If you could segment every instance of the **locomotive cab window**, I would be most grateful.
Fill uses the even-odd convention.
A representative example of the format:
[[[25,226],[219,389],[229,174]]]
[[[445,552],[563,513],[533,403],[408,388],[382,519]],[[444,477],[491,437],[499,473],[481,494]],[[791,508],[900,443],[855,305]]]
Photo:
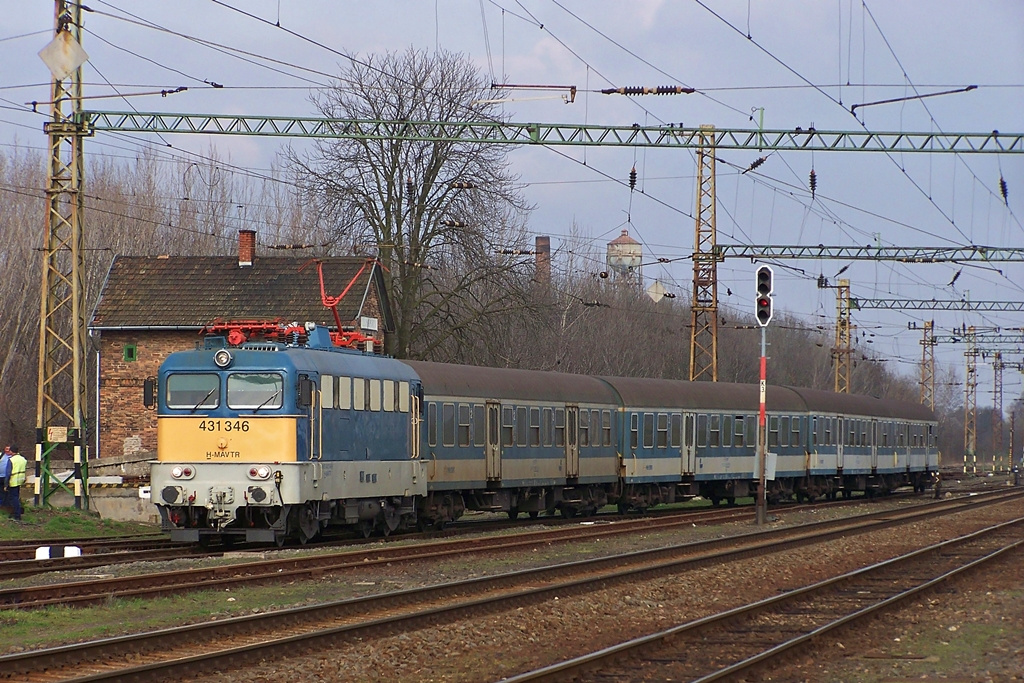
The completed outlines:
[[[398,384],[397,405],[400,412],[410,412],[410,383],[406,381],[400,381]]]
[[[201,409],[212,409],[218,407],[220,403],[220,379],[218,375],[209,373],[201,374],[195,374],[176,373],[168,376],[166,384],[166,401],[168,408],[196,410]]]
[[[235,373],[228,376],[227,381],[227,403],[229,408],[236,409],[273,409],[280,408],[283,404],[283,377],[275,373]]]
[[[336,381],[335,377],[328,375],[321,375],[321,404],[323,408],[336,408],[335,395],[335,391]]]

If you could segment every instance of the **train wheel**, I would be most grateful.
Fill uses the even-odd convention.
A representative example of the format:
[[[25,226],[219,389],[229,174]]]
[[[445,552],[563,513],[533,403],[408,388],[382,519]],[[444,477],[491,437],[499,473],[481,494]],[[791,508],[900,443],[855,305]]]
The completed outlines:
[[[284,547],[286,540],[286,534],[282,532],[277,532],[279,533],[275,533],[275,543],[278,548]]]
[[[531,520],[532,519],[537,519],[539,516],[540,512],[536,510],[530,510],[528,514]]]
[[[618,514],[624,516],[628,513],[630,507],[628,503],[618,503],[617,508]]]
[[[373,521],[368,520],[360,521],[357,528],[362,534],[364,538],[369,538],[374,530],[374,525]]]
[[[516,520],[519,514],[519,510],[516,508],[511,508],[507,511],[508,517],[512,520]]]

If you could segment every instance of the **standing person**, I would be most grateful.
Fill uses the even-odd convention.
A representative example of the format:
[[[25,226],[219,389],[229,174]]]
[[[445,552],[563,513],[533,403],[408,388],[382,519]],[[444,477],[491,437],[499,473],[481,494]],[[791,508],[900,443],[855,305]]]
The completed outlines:
[[[9,445],[6,445],[0,458],[0,508],[7,505],[9,479],[11,470],[11,450]]]
[[[23,512],[20,499],[20,489],[26,480],[26,459],[21,455],[17,446],[12,444],[10,447],[11,453],[10,459],[11,467],[8,483],[9,498],[9,502],[12,507],[12,513],[14,520],[20,521]]]

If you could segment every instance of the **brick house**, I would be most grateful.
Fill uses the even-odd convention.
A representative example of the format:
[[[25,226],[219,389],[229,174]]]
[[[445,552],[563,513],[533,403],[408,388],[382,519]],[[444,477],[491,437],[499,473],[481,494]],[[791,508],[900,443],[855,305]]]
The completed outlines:
[[[145,379],[156,375],[161,362],[170,352],[193,348],[202,343],[202,329],[217,320],[277,320],[336,327],[333,313],[323,305],[317,265],[310,257],[255,257],[255,231],[243,230],[239,234],[239,253],[236,257],[140,257],[118,256],[113,260],[88,329],[99,353],[98,438],[92,457],[137,459],[149,457],[156,449],[156,416],[142,404],[142,386]],[[361,257],[321,258],[325,295],[335,297],[349,289],[337,308],[343,326],[350,326],[382,341],[384,333],[395,329],[380,265]]]

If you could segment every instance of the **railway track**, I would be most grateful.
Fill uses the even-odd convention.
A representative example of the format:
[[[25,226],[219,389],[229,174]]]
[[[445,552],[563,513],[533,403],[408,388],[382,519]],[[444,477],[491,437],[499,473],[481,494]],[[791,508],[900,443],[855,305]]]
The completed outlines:
[[[0,579],[20,579],[50,572],[75,571],[145,561],[160,561],[187,558],[193,559],[222,557],[226,553],[267,553],[275,550],[266,546],[243,544],[205,548],[195,545],[171,543],[167,537],[154,535],[135,538],[99,538],[68,541],[42,540],[0,543]],[[600,515],[588,520],[547,517],[534,520],[505,520],[467,521],[455,524],[443,530],[392,536],[386,539],[354,537],[348,534],[338,538],[328,538],[305,547],[314,548],[349,548],[398,541],[444,539],[477,533],[542,526],[547,527],[577,526],[583,523],[635,522],[636,516]],[[681,518],[693,524],[721,523],[753,518],[753,505],[681,511],[667,510],[650,513],[640,519]],[[41,560],[35,560],[36,548],[42,546],[60,547],[69,545],[79,546],[82,554],[77,557],[57,557]],[[773,511],[789,511],[812,507],[838,507],[861,504],[865,498],[774,506]],[[898,493],[888,496],[886,500],[916,497],[920,494]]]
[[[28,609],[57,604],[75,606],[103,603],[114,597],[151,597],[246,584],[287,581],[370,566],[456,556],[467,553],[488,553],[543,544],[564,543],[611,535],[663,531],[690,527],[699,523],[723,523],[751,518],[754,511],[736,508],[678,515],[627,520],[614,523],[584,522],[562,527],[501,536],[460,538],[406,546],[374,547],[370,549],[278,558],[202,568],[197,568],[33,586],[18,585],[0,590],[0,607]]]
[[[776,597],[752,603],[534,671],[503,679],[503,683],[551,683],[582,680],[646,683],[655,679],[699,683],[728,680],[748,680],[740,676],[765,672],[795,649],[810,646],[824,635],[840,629],[858,625],[885,610],[1024,547],[1024,518],[1018,518],[811,585]]]
[[[633,583],[808,545],[959,512],[977,511],[978,506],[1018,500],[1024,491],[969,498],[916,508],[792,528],[587,560],[263,614],[245,616],[182,627],[0,657],[0,677],[37,683],[54,681],[177,680],[194,677],[200,672],[235,668],[241,661],[262,661],[398,633],[548,601],[555,596],[568,597],[628,582]]]
[[[160,534],[138,536],[120,537],[102,537],[64,540],[44,539],[17,541],[7,541],[0,543],[0,563],[6,563],[29,560],[34,560],[37,548],[47,546],[53,547],[72,546],[78,547],[83,555],[139,551],[160,548],[183,547],[179,544],[172,544],[167,536]]]

